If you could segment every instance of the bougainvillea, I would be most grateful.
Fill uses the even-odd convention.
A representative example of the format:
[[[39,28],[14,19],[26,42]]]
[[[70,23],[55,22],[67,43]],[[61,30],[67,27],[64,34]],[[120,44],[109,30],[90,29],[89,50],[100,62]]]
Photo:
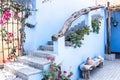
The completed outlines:
[[[1,20],[1,24],[0,22],[2,28],[1,29],[2,37],[5,42],[6,45],[7,43],[7,45],[11,43],[12,43],[14,37],[14,33],[12,32],[7,31],[5,28],[6,28],[5,23],[9,20],[10,20],[11,17],[14,17],[10,15],[12,14],[10,9],[6,9],[8,10],[3,11],[3,13],[0,19]],[[13,59],[14,58],[15,60],[16,56],[16,53],[15,55],[16,50],[15,46],[14,48],[10,48],[11,50],[11,51],[8,56],[7,60],[9,60],[9,61]],[[7,61],[4,59],[1,61],[4,63]],[[17,15],[16,13],[15,15]],[[16,17],[16,19],[17,19],[17,18]]]
[[[21,29],[19,30],[21,34],[21,42],[24,42],[25,36],[24,28],[26,24],[26,22],[25,24],[27,18],[31,15],[31,13],[30,9],[29,9],[24,5],[23,5],[18,2],[16,2],[12,0],[2,0],[1,2],[0,0],[1,5],[2,3],[0,11],[1,12],[0,17],[0,28],[1,26],[0,30],[2,38],[2,39],[5,43],[6,45],[10,45],[11,43],[15,44],[12,42],[15,40],[15,36],[13,35],[15,35],[13,31],[6,30],[8,29],[6,28],[10,26],[6,26],[6,24],[9,24],[7,23],[14,19],[20,22],[22,25]],[[4,63],[8,60],[9,61],[13,61],[15,60],[17,56],[16,55],[16,49],[19,50],[23,51],[23,50],[20,45],[19,47],[14,45],[11,47],[8,47],[9,51],[7,60],[5,60],[3,57],[2,62]],[[24,15],[18,15],[21,14],[24,13]],[[8,3],[10,4],[7,4]]]

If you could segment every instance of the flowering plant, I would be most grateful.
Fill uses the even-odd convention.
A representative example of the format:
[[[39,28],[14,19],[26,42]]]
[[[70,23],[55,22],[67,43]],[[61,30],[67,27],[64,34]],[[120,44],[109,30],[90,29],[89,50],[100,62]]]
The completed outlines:
[[[31,14],[31,13],[30,9],[26,8],[25,5],[22,4],[18,2],[16,2],[12,0],[1,0],[0,2],[1,6],[0,13],[1,11],[0,18],[0,33],[1,31],[0,35],[2,39],[3,43],[4,46],[4,43],[9,46],[8,49],[9,51],[7,60],[9,61],[13,61],[15,60],[17,56],[16,55],[16,49],[23,51],[22,46],[23,45],[19,45],[17,46],[13,45],[11,48],[10,45],[12,42],[14,45],[15,35],[14,31],[11,30],[11,31],[7,29],[9,28],[5,26],[7,25],[8,27],[8,22],[9,24],[12,20],[13,22],[13,19],[17,21],[17,24],[19,24],[18,21],[20,22],[22,27],[21,27],[19,31],[20,31],[21,35],[21,43],[25,41],[24,38],[25,40],[25,35],[24,28],[26,24],[25,21]],[[6,60],[3,56],[2,62],[5,63],[6,61]],[[24,13],[23,15],[21,14]]]
[[[2,37],[4,42],[5,40],[5,44],[9,44],[13,42],[14,37],[14,33],[12,32],[7,31],[5,25],[5,23],[9,21],[11,17],[14,17],[16,19],[20,18],[19,17],[17,13],[13,13],[15,14],[12,16],[12,11],[9,9],[5,9],[7,10],[4,10],[2,15],[1,16],[0,20],[1,30],[0,29],[1,33]],[[15,55],[16,49],[16,47],[10,48],[11,50],[11,51],[8,55],[8,56],[7,60],[11,61],[13,58],[13,56],[15,60],[16,56],[16,53]],[[7,61],[4,59],[1,61],[4,63]]]
[[[70,77],[74,74],[71,72],[67,73],[67,71],[66,70],[62,70],[61,67],[61,65],[56,65],[56,64],[53,60],[53,58],[50,58],[48,55],[47,60],[48,60],[52,61],[49,67],[49,70],[45,70],[44,73],[44,78],[41,80],[71,80]]]

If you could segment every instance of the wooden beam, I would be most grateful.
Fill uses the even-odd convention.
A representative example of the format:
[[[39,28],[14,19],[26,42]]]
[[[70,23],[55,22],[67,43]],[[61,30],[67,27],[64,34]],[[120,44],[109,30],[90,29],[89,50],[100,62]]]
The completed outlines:
[[[110,44],[111,32],[111,10],[109,5],[110,5],[109,1],[107,4],[108,12],[108,25],[107,29],[108,33],[107,38],[107,51],[109,55],[111,52],[110,48]]]
[[[109,10],[114,11],[120,11],[120,5],[115,5],[117,6],[109,6]],[[108,10],[108,6],[106,9]]]
[[[73,21],[74,21],[81,16],[90,12],[91,11],[101,8],[104,8],[104,6],[102,6],[98,5],[100,6],[95,6],[86,8],[79,11],[73,13],[70,17],[70,18],[67,19],[62,28],[58,33],[52,36],[52,40],[55,41],[60,37],[64,36],[64,35],[71,25]]]

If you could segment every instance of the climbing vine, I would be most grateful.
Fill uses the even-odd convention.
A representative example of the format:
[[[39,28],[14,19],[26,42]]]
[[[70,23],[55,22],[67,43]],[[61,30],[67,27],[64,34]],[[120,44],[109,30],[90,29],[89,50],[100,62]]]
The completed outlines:
[[[0,18],[0,28],[1,26],[0,30],[1,32],[0,37],[1,35],[3,40],[7,45],[11,45],[10,44],[14,42],[12,41],[16,38],[14,38],[14,34],[13,32],[9,32],[7,29],[6,24],[14,18],[15,20],[19,21],[22,25],[21,29],[20,30],[22,41],[20,42],[25,42],[25,36],[24,27],[29,23],[26,23],[26,19],[31,15],[31,12],[29,8],[24,5],[20,3],[19,0],[17,0],[18,2],[16,2],[12,0],[1,0],[0,3],[2,4],[1,6],[0,13],[1,11]],[[16,49],[20,50],[24,50],[21,48],[23,47],[13,46],[8,48],[10,52],[9,52],[7,60],[8,60],[10,61],[14,59],[15,60],[17,56],[15,53],[16,53]],[[7,61],[4,59],[1,61],[4,63]],[[24,13],[23,14],[23,15],[20,14]]]

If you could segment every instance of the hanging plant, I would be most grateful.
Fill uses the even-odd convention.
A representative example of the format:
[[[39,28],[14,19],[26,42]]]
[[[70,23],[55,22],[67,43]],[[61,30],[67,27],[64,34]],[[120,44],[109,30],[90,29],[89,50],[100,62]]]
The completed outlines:
[[[93,33],[97,33],[98,35],[100,28],[102,16],[98,14],[96,14],[92,16],[92,31]]]
[[[72,33],[68,34],[65,38],[66,42],[67,41],[73,42],[72,43],[75,48],[77,47],[81,47],[82,43],[83,45],[82,40],[84,40],[84,35],[89,35],[90,31],[89,26],[83,26],[81,27],[80,27],[75,31]]]
[[[100,29],[100,27],[99,27],[101,23],[98,19],[93,19],[92,22],[92,30],[93,32],[98,34]]]

